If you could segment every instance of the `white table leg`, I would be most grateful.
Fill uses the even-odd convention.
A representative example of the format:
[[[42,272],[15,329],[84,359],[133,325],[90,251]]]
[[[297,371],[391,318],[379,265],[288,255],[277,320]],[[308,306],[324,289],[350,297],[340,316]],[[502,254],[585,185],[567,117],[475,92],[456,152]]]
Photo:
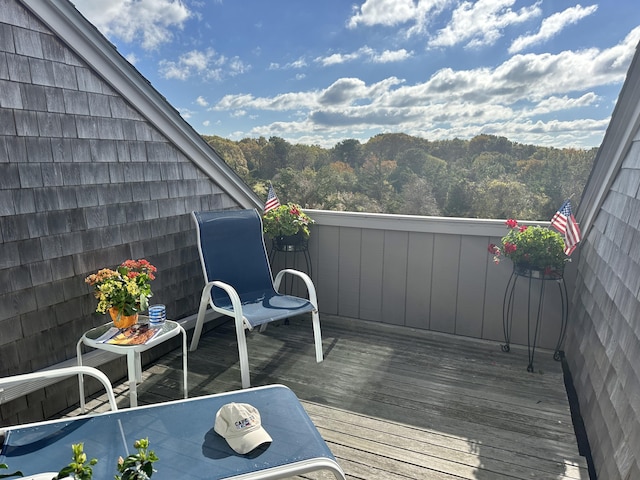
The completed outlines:
[[[186,332],[183,327],[179,325],[182,334],[183,344],[182,348],[183,350],[183,387],[184,399],[188,398],[187,374],[188,370],[187,369],[187,337]]]
[[[138,407],[137,396],[137,362],[139,362],[139,356],[133,350],[127,351],[127,364],[128,374],[130,393],[130,407]]]
[[[78,377],[79,389],[79,398],[82,415],[85,413],[85,403],[84,386],[84,382],[83,375],[79,373]],[[82,337],[77,343],[76,352],[77,350],[77,358],[78,366],[82,366],[82,354],[81,350],[82,350],[81,346],[83,342]]]

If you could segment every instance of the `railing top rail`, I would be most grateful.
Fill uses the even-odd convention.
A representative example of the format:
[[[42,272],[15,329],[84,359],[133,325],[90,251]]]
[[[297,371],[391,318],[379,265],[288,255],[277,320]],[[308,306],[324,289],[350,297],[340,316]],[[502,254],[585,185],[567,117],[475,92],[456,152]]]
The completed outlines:
[[[320,225],[402,231],[477,236],[484,236],[503,237],[507,232],[504,219],[485,219],[407,215],[354,212],[343,212],[307,209],[306,212]],[[526,225],[535,225],[548,226],[550,222],[532,221],[525,221]]]

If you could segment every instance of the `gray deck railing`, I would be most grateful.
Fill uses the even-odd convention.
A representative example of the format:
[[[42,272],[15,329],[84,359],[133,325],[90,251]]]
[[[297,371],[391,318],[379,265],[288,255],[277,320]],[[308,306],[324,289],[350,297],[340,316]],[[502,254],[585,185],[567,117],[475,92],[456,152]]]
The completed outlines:
[[[347,317],[472,337],[500,342],[504,340],[502,314],[505,291],[512,269],[512,263],[506,258],[497,266],[487,248],[489,243],[497,243],[507,231],[504,220],[491,220],[323,211],[310,209],[309,214],[315,220],[309,244],[314,279],[318,293],[321,312]],[[559,291],[554,282],[547,282],[545,290],[538,344],[542,348],[555,348],[560,329],[561,305]],[[528,283],[526,279],[518,282],[514,299],[515,307],[511,338],[512,344],[527,345],[527,329]],[[274,270],[287,264],[304,270],[305,266],[299,255],[286,254],[274,262]],[[575,259],[564,272],[570,300],[575,272]],[[532,320],[537,308],[539,281],[532,281]],[[546,222],[526,222],[543,226]]]

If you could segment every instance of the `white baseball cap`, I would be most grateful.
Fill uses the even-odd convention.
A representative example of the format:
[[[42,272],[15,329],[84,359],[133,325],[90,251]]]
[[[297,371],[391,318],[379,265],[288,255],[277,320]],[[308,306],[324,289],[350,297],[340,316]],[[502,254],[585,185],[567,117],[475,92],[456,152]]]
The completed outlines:
[[[222,406],[216,414],[214,430],[226,440],[231,448],[239,454],[247,454],[262,444],[272,442],[272,438],[261,425],[261,419],[259,411],[253,406],[249,404],[239,403],[230,403]]]

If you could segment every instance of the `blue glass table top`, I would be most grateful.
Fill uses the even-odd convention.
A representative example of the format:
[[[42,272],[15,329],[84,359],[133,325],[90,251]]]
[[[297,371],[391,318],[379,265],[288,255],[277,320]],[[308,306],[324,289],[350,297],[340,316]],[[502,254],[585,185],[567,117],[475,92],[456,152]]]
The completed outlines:
[[[57,471],[71,461],[71,444],[83,442],[88,459],[97,458],[98,462],[94,467],[94,479],[109,479],[114,477],[118,457],[134,453],[133,444],[136,439],[149,437],[150,449],[155,451],[160,460],[154,464],[158,472],[153,475],[154,480],[171,479],[222,479],[320,458],[334,463],[334,457],[293,392],[284,386],[274,385],[123,410],[96,415],[90,415],[23,426],[7,428],[5,442],[0,453],[0,463],[7,463],[11,471],[21,470],[25,475],[48,471]],[[214,431],[215,414],[220,407],[229,402],[249,403],[259,409],[264,427],[273,439],[271,444],[259,447],[248,455],[239,455],[229,447],[225,440]]]

